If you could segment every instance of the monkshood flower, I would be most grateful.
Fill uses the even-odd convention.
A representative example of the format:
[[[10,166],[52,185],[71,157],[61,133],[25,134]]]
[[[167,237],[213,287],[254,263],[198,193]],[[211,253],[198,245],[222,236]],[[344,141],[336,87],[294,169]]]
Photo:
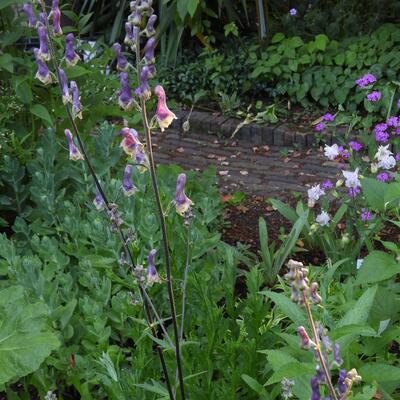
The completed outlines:
[[[382,182],[388,182],[392,177],[386,172],[382,172],[380,173],[376,176],[377,180],[381,181]]]
[[[74,47],[74,37],[73,33],[70,33],[66,35],[65,42],[65,59],[68,66],[75,66],[80,59],[79,55],[75,52]]]
[[[400,98],[397,102],[397,108],[400,109]]]
[[[96,195],[93,201],[93,203],[98,211],[102,211],[103,210],[106,208],[106,205],[97,187],[96,188]]]
[[[28,19],[28,25],[31,29],[32,28],[36,27],[37,21],[32,5],[28,4],[24,4],[22,8]]]
[[[125,167],[124,174],[122,188],[125,195],[129,197],[130,196],[134,194],[137,190],[136,186],[132,183],[131,179],[133,167],[133,166],[129,164]]]
[[[319,223],[320,226],[325,226],[329,225],[330,218],[329,214],[325,211],[322,211],[316,218],[316,222]]]
[[[365,223],[366,222],[370,221],[372,218],[372,212],[364,208],[361,211],[361,216],[360,214],[361,221]]]
[[[324,130],[325,129],[325,125],[324,122],[320,122],[315,126],[315,130],[318,132],[320,132]]]
[[[123,140],[121,142],[120,147],[122,147],[125,153],[133,158],[134,158],[138,149],[143,147],[142,143],[140,142],[138,132],[134,129],[130,129],[132,128],[125,127],[120,131],[120,135],[123,136]]]
[[[150,37],[152,38],[149,38],[144,48],[144,52],[145,54],[144,59],[146,64],[154,64],[155,62],[155,56],[154,56],[156,40],[154,37]]]
[[[321,187],[322,189],[327,190],[331,189],[333,188],[333,184],[331,180],[327,179],[329,180],[327,180],[323,182],[322,181]]]
[[[348,391],[348,388],[346,384],[345,385],[345,381],[347,377],[347,372],[345,369],[341,369],[343,370],[340,370],[339,375],[337,386],[339,395],[343,398],[342,396],[346,395]]]
[[[319,380],[317,376],[313,376],[311,379],[310,383],[311,387],[311,395],[310,400],[320,400],[321,398],[319,386]]]
[[[136,9],[133,14],[130,15],[129,18],[130,23],[134,26],[140,27],[141,23],[141,11]]]
[[[119,43],[115,43],[113,46],[113,48],[116,54],[117,60],[117,69],[121,71],[123,71],[127,70],[129,63],[128,65],[128,61],[126,58],[122,53],[121,49],[121,45]]]
[[[314,186],[313,186],[307,191],[308,195],[308,205],[309,207],[313,207],[315,205],[316,201],[318,201],[321,196],[325,195],[325,191],[322,189],[321,188],[319,184]]]
[[[343,360],[341,357],[340,350],[340,346],[337,342],[334,346],[333,351],[334,363],[339,367],[343,364]]]
[[[361,150],[362,150],[363,146],[359,142],[355,141],[351,141],[348,143],[350,148],[354,151],[357,152]]]
[[[124,43],[132,47],[134,47],[136,42],[138,39],[139,30],[137,27],[131,26],[133,25],[129,22],[126,22],[125,25],[125,30],[126,34],[124,39]]]
[[[352,198],[354,199],[360,192],[361,191],[359,187],[355,187],[353,188],[349,188],[348,191],[348,195]]]
[[[121,90],[117,93],[118,97],[118,103],[122,109],[123,108],[126,112],[132,109],[134,105],[134,102],[129,84],[129,78],[128,73],[124,72],[120,72],[120,78]]]
[[[399,124],[399,118],[395,116],[390,117],[387,121],[387,125],[391,127],[397,127]]]
[[[74,143],[73,139],[73,135],[69,129],[65,129],[64,132],[68,143],[69,149],[69,157],[70,159],[75,161],[79,160],[83,160],[84,158],[83,156],[77,147]]]
[[[339,147],[337,144],[333,144],[332,146],[325,145],[324,150],[324,154],[328,159],[333,160],[339,155]]]
[[[46,27],[47,25],[47,14],[43,12],[40,12],[39,15],[39,21],[38,26],[41,26]]]
[[[68,84],[68,80],[66,75],[63,69],[59,68],[59,73],[60,85],[62,88],[62,100],[64,105],[65,105],[70,102],[71,102],[72,98],[70,94]]]
[[[367,95],[367,100],[371,102],[376,102],[380,100],[381,98],[381,92],[379,91],[374,91]]]
[[[162,132],[167,128],[168,128],[174,119],[177,119],[176,115],[171,111],[169,109],[166,103],[166,97],[165,92],[162,86],[158,85],[155,88],[155,93],[158,98],[158,101],[156,111],[156,118],[159,126]]]
[[[315,344],[309,337],[307,332],[303,326],[299,326],[301,327],[298,327],[297,332],[300,337],[300,347],[307,350],[311,348],[311,346],[315,346]]]
[[[147,277],[147,281],[150,286],[155,283],[161,283],[161,280],[159,276],[156,268],[154,259],[157,252],[158,251],[154,249],[150,251],[148,258]]]
[[[187,197],[185,193],[186,175],[182,173],[178,176],[177,180],[176,191],[174,202],[176,209],[177,213],[183,216],[189,209],[194,203]]]
[[[140,87],[136,88],[135,92],[138,97],[142,97],[144,100],[148,100],[151,96],[151,90],[148,84],[148,80],[151,76],[152,75],[150,70],[147,65],[142,68],[142,70],[140,76]]]
[[[39,49],[35,48],[34,50],[35,60],[38,66],[38,69],[35,78],[40,80],[42,83],[46,85],[52,83],[52,78],[48,67],[44,61],[40,58],[39,57]]]
[[[367,74],[355,81],[359,88],[364,88],[367,86],[376,82],[376,77],[373,75],[369,73]]]
[[[39,58],[44,61],[49,61],[50,59],[49,47],[48,38],[46,27],[42,26],[38,26],[38,31],[40,46],[38,54],[38,58]]]
[[[313,304],[317,304],[321,302],[322,300],[321,296],[318,293],[318,283],[316,282],[312,282],[310,286],[310,299]]]
[[[328,113],[322,116],[323,121],[331,122],[334,121],[335,116],[330,113]]]
[[[75,119],[76,117],[80,119],[82,119],[83,118],[82,113],[82,109],[80,99],[79,90],[77,85],[75,81],[71,81],[70,83],[70,87],[72,94],[72,110],[73,118]]]
[[[150,38],[156,34],[156,29],[155,31],[154,25],[157,19],[157,15],[154,14],[150,16],[147,23],[146,28],[144,32],[145,35]]]
[[[55,36],[59,36],[63,34],[63,32],[61,26],[61,12],[59,8],[59,0],[53,0],[52,3],[52,9],[51,13],[53,20],[53,31]]]
[[[281,396],[282,394],[283,399],[287,400],[293,397],[292,389],[295,384],[295,382],[286,378],[284,378],[281,382],[281,387],[282,391]]]
[[[297,9],[295,8],[291,8],[289,11],[290,15],[292,16],[296,16],[297,14]]]

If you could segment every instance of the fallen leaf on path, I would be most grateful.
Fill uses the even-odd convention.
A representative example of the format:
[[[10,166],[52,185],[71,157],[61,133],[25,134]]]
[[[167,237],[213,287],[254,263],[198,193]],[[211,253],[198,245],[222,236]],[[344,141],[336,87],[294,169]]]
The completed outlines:
[[[264,145],[266,146],[263,146],[263,148],[267,153],[270,149],[271,148],[267,145]]]
[[[230,173],[229,172],[228,170],[223,170],[225,171],[218,171],[218,174],[221,176],[226,176]]]
[[[256,146],[252,148],[253,152],[255,153],[259,151],[259,147]]]
[[[287,157],[282,161],[285,163],[286,163],[290,162],[291,158]]]
[[[214,154],[209,154],[208,153],[207,158],[211,159],[215,159],[217,156]]]
[[[179,147],[175,150],[177,151],[175,152],[182,153],[185,151],[183,147]]]
[[[228,166],[229,164],[229,162],[224,161],[220,163],[222,164],[220,165],[224,166]]]
[[[248,171],[244,170],[242,170],[241,169],[240,174],[245,176],[248,175]]]
[[[223,156],[219,156],[217,157],[218,161],[225,161],[227,157]]]

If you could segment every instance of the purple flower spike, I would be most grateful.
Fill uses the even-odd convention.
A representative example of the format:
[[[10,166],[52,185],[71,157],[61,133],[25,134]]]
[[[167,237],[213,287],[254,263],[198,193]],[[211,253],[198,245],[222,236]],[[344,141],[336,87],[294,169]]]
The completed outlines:
[[[156,33],[155,28],[154,30],[154,25],[157,19],[157,15],[154,14],[149,17],[145,31],[145,33],[147,37],[151,37],[155,35]]]
[[[150,37],[152,38],[149,38],[144,48],[145,56],[144,58],[147,65],[150,64],[154,64],[155,62],[155,57],[154,55],[156,40],[154,37]]]
[[[106,205],[97,187],[96,188],[96,195],[93,201],[93,203],[98,211],[102,211],[103,210],[106,208]]]
[[[79,55],[75,52],[74,47],[74,37],[73,33],[70,33],[66,35],[65,42],[65,59],[68,66],[75,66],[80,59]]]
[[[113,48],[116,54],[117,60],[117,69],[121,71],[123,71],[127,70],[128,66],[128,61],[124,55],[123,55],[121,50],[121,46],[119,43],[115,43],[113,46]]]
[[[164,89],[160,84],[155,87],[155,93],[158,98],[158,101],[156,111],[156,118],[159,126],[162,132],[171,125],[172,121],[177,118],[175,114],[171,111],[169,109],[166,103],[166,97]]]
[[[335,116],[330,113],[326,113],[328,114],[323,115],[323,118],[322,116],[323,121],[331,122],[334,121]]]
[[[177,179],[176,192],[175,199],[174,201],[177,213],[181,215],[182,216],[186,213],[193,204],[193,202],[187,197],[185,193],[186,175],[184,174],[179,174],[178,178]]]
[[[349,142],[349,146],[353,151],[357,152],[360,151],[363,147],[359,142],[355,141],[351,141]]]
[[[300,347],[303,349],[310,349],[310,347],[314,344],[310,339],[307,332],[303,326],[299,326],[301,327],[298,327],[297,332],[299,335],[301,340],[300,341]]]
[[[72,109],[73,117],[76,118],[82,119],[82,108],[80,100],[79,90],[77,85],[75,81],[70,81],[70,86],[72,94]]]
[[[367,95],[367,100],[371,102],[376,102],[380,100],[381,98],[381,92],[379,91],[375,91],[370,93]]]
[[[71,102],[72,98],[70,94],[68,84],[68,80],[66,75],[63,69],[59,68],[59,74],[60,84],[62,88],[62,96],[63,104],[65,105],[70,102]]]
[[[122,188],[125,195],[129,197],[130,196],[134,194],[137,190],[136,186],[132,184],[131,178],[133,166],[129,164],[125,167],[124,174]]]
[[[343,359],[341,358],[340,349],[340,345],[336,343],[334,346],[333,353],[335,363],[340,367],[343,363]]]
[[[83,160],[84,158],[80,151],[79,150],[74,143],[73,138],[73,136],[70,130],[66,128],[64,132],[67,139],[68,144],[69,148],[69,157],[70,159],[75,161],[78,160]]]
[[[370,221],[372,218],[372,212],[366,209],[362,209],[361,214],[361,219],[363,223]]]
[[[311,385],[311,391],[312,391],[310,400],[320,400],[321,398],[319,386],[319,380],[317,376],[313,376],[310,383]]]
[[[143,97],[144,100],[148,100],[151,96],[151,90],[148,84],[148,79],[150,78],[151,74],[149,68],[146,66],[144,66],[141,72],[140,77],[140,85],[135,91],[136,95],[139,97]]]
[[[53,0],[52,3],[52,9],[53,25],[53,29],[54,35],[59,36],[63,34],[61,26],[61,12],[59,8],[59,0]]]
[[[348,387],[345,382],[347,377],[347,372],[345,369],[341,369],[343,370],[340,370],[339,375],[337,386],[339,394],[341,397],[339,398],[344,398],[343,395],[347,395],[346,394],[348,391]]]
[[[391,175],[390,177],[389,173],[385,172],[382,172],[380,173],[376,176],[377,180],[381,181],[382,182],[389,182],[387,181],[391,180]]]
[[[156,268],[154,259],[157,252],[158,251],[154,249],[150,251],[148,258],[147,278],[149,285],[151,285],[155,283],[161,283],[161,280],[159,276]]]
[[[38,70],[35,76],[35,78],[40,80],[42,83],[46,85],[52,83],[52,78],[49,69],[46,64],[43,60],[39,58],[39,49],[35,48],[34,51],[35,59],[38,66]]]
[[[120,72],[120,78],[121,90],[117,93],[118,97],[118,103],[120,107],[127,111],[132,109],[134,104],[134,103],[131,90],[129,86],[129,78],[128,73],[124,72]]]
[[[318,123],[315,127],[315,130],[318,132],[320,132],[324,130],[325,128],[325,124],[322,122]]]
[[[359,79],[355,81],[359,88],[363,88],[362,89],[369,85],[374,83],[375,81],[376,83],[376,77],[373,75],[369,73]]]
[[[38,26],[38,32],[40,44],[38,55],[39,58],[44,61],[49,61],[50,59],[49,47],[48,38],[46,27],[42,26]]]
[[[28,4],[24,4],[22,8],[28,19],[28,26],[32,28],[36,27],[37,21],[36,17],[34,13],[32,5]]]

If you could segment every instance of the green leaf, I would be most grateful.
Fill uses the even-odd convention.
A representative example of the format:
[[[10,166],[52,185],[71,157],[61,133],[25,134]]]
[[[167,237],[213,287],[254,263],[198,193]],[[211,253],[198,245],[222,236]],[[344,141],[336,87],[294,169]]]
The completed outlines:
[[[361,267],[358,273],[357,280],[356,282],[359,284],[376,283],[390,278],[399,273],[400,273],[400,263],[395,260],[392,256],[384,252],[380,251],[373,251],[365,258]]]
[[[47,122],[48,125],[52,127],[53,126],[53,122],[51,117],[49,113],[46,108],[42,105],[38,104],[36,104],[31,108],[30,112],[43,120],[43,121]]]
[[[188,0],[187,6],[187,10],[188,10],[190,17],[191,15],[192,19],[198,7],[199,1],[200,0]]]
[[[273,207],[277,209],[279,212],[281,214],[288,220],[293,224],[297,221],[298,217],[298,215],[294,209],[288,205],[277,199],[269,199],[269,200]]]
[[[334,330],[331,335],[331,339],[335,340],[343,336],[351,334],[356,334],[361,336],[372,337],[377,336],[377,332],[372,328],[365,325],[353,324],[351,325],[347,325]]]
[[[370,207],[378,211],[385,211],[385,199],[384,197],[385,191],[388,186],[388,184],[381,182],[376,179],[372,178],[365,178],[361,180],[361,185],[367,202]]]
[[[340,66],[344,64],[345,59],[345,55],[342,53],[340,53],[336,55],[334,59],[335,63]]]
[[[305,375],[312,375],[315,371],[315,367],[313,364],[296,361],[297,362],[291,362],[284,365],[270,377],[266,384],[266,385],[270,385],[276,383],[281,382],[283,378],[293,379],[294,378],[301,377]]]
[[[366,383],[371,383],[375,381],[379,382],[383,382],[396,381],[400,386],[400,368],[388,364],[380,363],[369,363],[364,365],[359,369],[359,373],[362,377],[363,381],[368,382]]]
[[[285,37],[286,36],[282,33],[279,32],[277,33],[272,37],[271,42],[272,43],[278,43],[282,41]]]
[[[42,362],[50,355],[51,351],[59,347],[59,341],[51,329],[47,326],[49,311],[46,305],[41,302],[29,303],[27,299],[23,288],[19,286],[12,286],[0,291],[0,385],[24,376],[37,370]]]
[[[315,40],[315,44],[318,50],[325,51],[327,44],[329,41],[328,37],[327,36],[323,34],[320,34],[316,36]]]
[[[182,22],[185,18],[188,12],[187,1],[188,0],[178,0],[177,3],[177,8],[178,14]]]
[[[14,71],[13,58],[10,54],[6,53],[1,55],[0,56],[0,68],[6,70],[11,73]]]
[[[270,398],[270,397],[263,386],[258,381],[251,377],[245,374],[242,374],[241,377],[249,387],[259,395],[261,400],[271,399]]]

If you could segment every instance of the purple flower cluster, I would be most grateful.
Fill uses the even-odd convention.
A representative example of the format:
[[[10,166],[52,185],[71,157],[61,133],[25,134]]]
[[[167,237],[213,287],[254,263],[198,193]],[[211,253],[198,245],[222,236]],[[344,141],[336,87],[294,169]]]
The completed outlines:
[[[350,148],[354,151],[357,152],[361,150],[362,150],[363,146],[359,142],[355,141],[351,141],[348,143]]]
[[[389,139],[389,133],[387,132],[388,126],[386,123],[378,123],[374,128],[375,138],[377,142],[387,143]]]
[[[326,114],[322,116],[323,121],[331,122],[334,121],[335,117],[333,114],[329,113]]]
[[[361,210],[361,214],[360,217],[362,222],[367,222],[371,220],[372,218],[372,212],[364,208]]]
[[[389,182],[387,181],[391,180],[391,175],[389,173],[385,172],[382,172],[380,173],[376,176],[377,180],[381,181],[382,182]]]
[[[318,132],[322,132],[325,128],[325,126],[324,122],[320,121],[322,122],[320,122],[315,126],[315,130]]]
[[[370,102],[376,102],[380,100],[381,98],[381,92],[379,91],[373,91],[367,95],[367,100]]]
[[[370,73],[367,73],[367,74],[363,76],[354,82],[358,85],[359,88],[364,88],[367,86],[376,82],[376,77]]]

